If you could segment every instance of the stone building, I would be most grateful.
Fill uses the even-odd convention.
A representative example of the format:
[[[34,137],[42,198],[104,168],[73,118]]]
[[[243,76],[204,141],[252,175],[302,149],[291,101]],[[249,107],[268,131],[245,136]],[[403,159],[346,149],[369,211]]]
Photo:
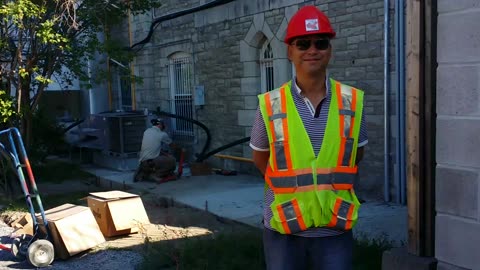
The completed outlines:
[[[384,155],[388,157],[386,166],[392,172],[386,178],[391,186],[386,193],[392,196],[391,200],[399,201],[396,176],[399,166],[408,166],[408,181],[409,205],[408,252],[384,256],[384,269],[428,269],[457,270],[479,269],[480,262],[475,247],[480,234],[478,146],[479,74],[478,67],[480,52],[478,22],[480,8],[477,0],[450,1],[382,0],[319,0],[315,1],[283,0],[255,1],[245,0],[219,1],[192,0],[179,2],[165,0],[162,7],[145,16],[137,16],[131,19],[132,41],[139,54],[134,63],[135,74],[143,77],[143,84],[135,84],[134,104],[137,109],[161,110],[193,118],[203,123],[209,128],[212,138],[210,150],[249,136],[253,118],[257,105],[256,95],[276,87],[293,76],[294,71],[286,56],[286,48],[282,41],[289,18],[301,5],[314,4],[327,13],[338,36],[333,42],[334,54],[329,72],[336,79],[364,90],[366,94],[366,114],[369,132],[369,140],[359,182],[362,196],[380,198],[384,185]],[[393,32],[400,33],[392,19],[388,20],[390,33],[390,69],[397,69],[398,62],[416,57],[421,66],[417,74],[411,70],[408,84],[418,84],[407,91],[431,98],[428,105],[397,93],[395,83],[400,81],[394,72],[385,103],[384,84],[384,2],[390,2],[389,14],[409,13],[410,41],[419,41],[421,48],[416,43],[404,57],[394,52],[395,43],[404,44],[395,38]],[[399,160],[397,150],[384,153],[384,125],[398,120],[399,113],[390,111],[384,118],[384,105],[408,98],[407,105],[424,111],[406,111],[406,115],[414,119],[422,115],[420,126],[401,131],[393,124],[387,129],[391,134],[408,133],[409,143],[421,141],[419,147],[407,145],[411,151],[406,161]],[[188,143],[197,153],[205,141],[205,134],[195,126],[190,126],[173,119],[171,123],[174,135]],[[232,156],[249,157],[252,153],[246,143],[221,151]],[[390,135],[385,145],[394,145],[401,141]],[[194,10],[209,3],[219,4],[202,10]],[[230,161],[228,165],[236,168],[241,166],[239,162]],[[412,259],[410,254],[429,259],[425,261]],[[210,158],[219,166],[226,165],[218,159]],[[420,163],[426,155],[430,157],[429,162]],[[421,68],[429,69],[428,77]],[[182,11],[183,16],[172,16]],[[419,17],[428,17],[423,22]]]
[[[195,119],[206,125],[211,133],[210,150],[249,136],[258,102],[257,95],[262,92],[273,89],[292,78],[295,72],[286,55],[286,45],[282,42],[289,19],[302,5],[315,4],[330,17],[337,36],[333,41],[334,54],[329,71],[333,78],[362,89],[366,92],[365,110],[368,125],[369,141],[364,162],[361,167],[360,187],[368,197],[381,197],[383,186],[383,18],[383,0],[317,1],[281,0],[265,1],[206,1],[202,0],[178,1],[164,0],[159,8],[146,15],[132,17],[130,27],[132,39],[131,44],[138,53],[134,63],[134,71],[144,82],[135,84],[135,99],[136,109],[159,110]],[[195,154],[200,152],[206,140],[205,132],[195,125],[179,120],[172,120],[170,124],[174,137],[189,146]],[[253,172],[253,166],[237,161],[210,158],[209,161],[219,166]],[[251,157],[251,151],[247,142],[222,151],[223,154],[242,157]],[[220,4],[203,10],[191,10],[213,2]],[[178,12],[185,12],[185,15],[167,19]],[[127,31],[117,32],[128,40]]]

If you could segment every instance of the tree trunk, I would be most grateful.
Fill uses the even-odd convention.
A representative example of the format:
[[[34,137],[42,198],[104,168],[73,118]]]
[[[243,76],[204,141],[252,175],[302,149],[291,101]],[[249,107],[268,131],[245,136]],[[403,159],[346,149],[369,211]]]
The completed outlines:
[[[21,121],[20,128],[22,137],[27,151],[30,149],[33,140],[32,127],[33,111],[30,107],[30,97],[29,99],[30,91],[30,78],[26,78],[21,80],[21,86],[22,84],[21,90],[22,96],[21,94],[20,104],[21,108],[20,110],[22,114],[21,117]]]

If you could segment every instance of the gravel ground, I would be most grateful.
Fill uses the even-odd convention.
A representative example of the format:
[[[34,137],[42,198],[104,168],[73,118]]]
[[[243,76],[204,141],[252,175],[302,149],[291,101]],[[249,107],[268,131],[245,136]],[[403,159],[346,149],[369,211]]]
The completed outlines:
[[[65,270],[83,270],[87,269],[92,270],[103,270],[136,269],[142,261],[142,255],[136,252],[119,250],[110,250],[106,249],[92,254],[92,253],[75,256],[66,261],[58,260],[54,261],[52,265],[42,269]],[[0,270],[9,269],[37,269],[31,266],[27,261],[18,261],[9,251],[0,250]],[[14,229],[0,223],[0,242],[8,246],[11,242],[10,235]]]

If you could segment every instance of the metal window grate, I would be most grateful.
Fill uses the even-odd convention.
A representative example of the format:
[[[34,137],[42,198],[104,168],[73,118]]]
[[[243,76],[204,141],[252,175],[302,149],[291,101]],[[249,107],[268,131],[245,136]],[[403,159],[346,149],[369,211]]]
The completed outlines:
[[[182,53],[180,56],[171,58],[169,62],[169,72],[171,96],[170,105],[170,109],[172,113],[181,116],[192,119],[194,118],[193,93],[193,67],[190,56],[186,56]],[[192,143],[194,140],[194,128],[193,123],[179,119],[172,119],[172,132],[175,140],[179,141]]]
[[[273,52],[270,43],[265,43],[261,50],[260,57],[261,80],[262,82],[262,92],[264,91],[268,92],[274,89],[274,77],[273,56]]]
[[[131,79],[129,75],[130,74],[121,74],[119,79],[120,81],[120,88],[121,94],[120,93],[121,102],[120,100],[121,108],[124,110],[132,110],[132,96]]]

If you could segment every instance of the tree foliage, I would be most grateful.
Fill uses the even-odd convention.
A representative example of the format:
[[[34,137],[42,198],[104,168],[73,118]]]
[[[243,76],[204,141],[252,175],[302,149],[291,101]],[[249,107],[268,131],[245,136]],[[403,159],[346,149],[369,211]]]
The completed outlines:
[[[20,116],[20,126],[23,134],[28,133],[33,112],[37,109],[41,97],[44,90],[53,79],[62,85],[72,84],[73,80],[78,78],[83,81],[88,81],[91,74],[97,71],[86,69],[87,61],[94,58],[99,54],[114,56],[121,61],[128,62],[134,55],[124,47],[129,44],[112,39],[109,30],[122,24],[130,14],[134,15],[143,13],[160,4],[155,0],[5,0],[0,0],[0,77],[3,90],[15,92],[16,108],[17,116]],[[3,117],[15,115],[3,110],[11,105],[2,103],[0,109]]]

